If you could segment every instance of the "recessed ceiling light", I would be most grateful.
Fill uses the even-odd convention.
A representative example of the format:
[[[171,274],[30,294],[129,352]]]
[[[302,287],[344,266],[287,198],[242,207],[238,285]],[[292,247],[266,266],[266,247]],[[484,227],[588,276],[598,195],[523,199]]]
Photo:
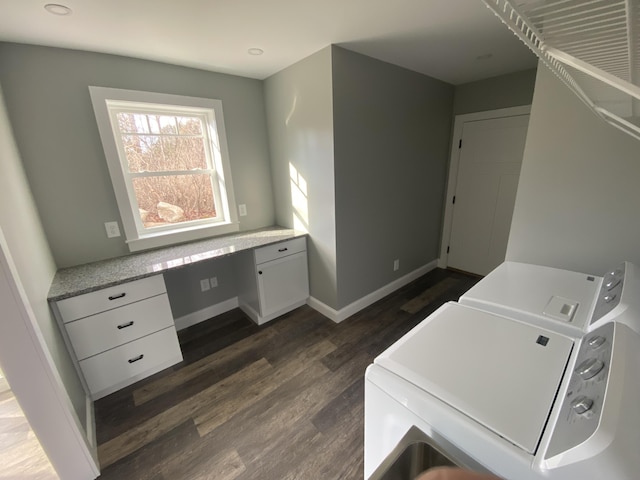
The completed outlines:
[[[61,16],[70,15],[72,12],[71,8],[68,7],[64,5],[50,3],[52,4],[47,4],[44,6],[45,10],[46,10],[50,13]]]
[[[264,50],[259,48],[249,48],[248,50],[248,54],[256,56],[262,55],[264,52]]]
[[[486,54],[480,55],[475,58],[478,60],[487,60],[493,57],[493,55],[492,53],[488,53]]]

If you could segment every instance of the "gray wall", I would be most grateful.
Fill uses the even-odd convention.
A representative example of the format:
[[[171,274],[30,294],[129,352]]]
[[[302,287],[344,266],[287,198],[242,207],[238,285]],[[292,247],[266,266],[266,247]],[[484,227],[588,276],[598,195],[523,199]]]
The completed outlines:
[[[191,313],[228,300],[238,295],[236,275],[234,265],[236,257],[232,256],[193,264],[183,268],[174,269],[164,273],[165,282],[169,296],[173,317],[177,319]],[[200,279],[216,277],[219,286],[206,291],[201,292]]]
[[[310,235],[308,246],[311,296],[335,309],[337,303],[335,216],[333,122],[331,72],[331,48],[328,47],[265,80],[265,92],[277,223],[283,226],[300,228],[308,231]],[[298,173],[292,179],[291,166]],[[292,201],[292,193],[300,199],[296,202]]]
[[[610,267],[625,259],[640,265],[640,191],[638,180],[640,176],[640,142],[610,126],[598,118],[544,66],[540,64],[538,72],[522,169],[507,253],[507,259],[547,265],[601,275]]]
[[[222,99],[227,132],[236,202],[247,204],[248,215],[240,218],[242,231],[274,224],[273,194],[271,187],[262,81],[130,58],[78,51],[14,44],[0,44],[0,83],[4,89],[9,116],[27,176],[55,262],[61,268],[126,254],[128,250],[122,238],[107,239],[103,225],[105,221],[120,220],[88,92],[90,85]]]
[[[451,85],[393,65],[337,47],[333,47],[333,85],[336,205],[338,289],[338,308],[341,308],[437,258],[441,225],[450,133],[453,90]],[[400,269],[395,273],[392,268],[394,259],[400,259]]]
[[[459,85],[455,87],[453,110],[454,115],[484,111],[531,104],[535,85],[536,69],[531,69],[523,71]]]
[[[44,348],[48,350],[55,365],[80,423],[86,430],[86,396],[57,324],[52,315],[46,300],[47,294],[56,269],[22,166],[6,113],[2,89],[0,89],[0,225],[26,295],[46,344]],[[15,321],[3,317],[1,321]]]

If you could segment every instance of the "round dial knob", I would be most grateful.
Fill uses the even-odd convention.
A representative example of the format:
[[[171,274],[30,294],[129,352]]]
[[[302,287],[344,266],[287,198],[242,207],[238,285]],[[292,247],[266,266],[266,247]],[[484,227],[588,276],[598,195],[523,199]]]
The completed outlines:
[[[575,371],[582,379],[587,380],[593,377],[599,373],[604,367],[604,363],[600,360],[596,358],[589,358],[582,362],[575,370]]]
[[[594,335],[587,340],[588,345],[593,349],[597,349],[601,347],[606,341],[606,338],[602,336],[598,335]]]
[[[592,408],[593,404],[593,400],[587,397],[583,396],[579,396],[572,401],[571,404],[572,409],[578,414],[584,414]]]

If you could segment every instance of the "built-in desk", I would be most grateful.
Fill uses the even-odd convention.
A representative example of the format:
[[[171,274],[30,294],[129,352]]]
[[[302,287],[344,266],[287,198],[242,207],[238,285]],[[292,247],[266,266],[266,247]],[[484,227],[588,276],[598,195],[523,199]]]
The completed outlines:
[[[184,267],[197,262],[218,258],[300,237],[307,237],[306,233],[278,227],[274,227],[253,231],[245,232],[172,246],[58,270],[53,280],[48,296],[48,301],[53,302],[93,291],[147,277],[173,269]]]
[[[308,296],[308,277],[306,247],[306,233],[276,227],[187,243],[59,270],[53,280],[48,299],[83,382],[95,400],[181,361],[181,354],[163,275],[168,271],[219,258],[232,256],[238,275],[238,304],[256,323],[261,324],[305,303]]]

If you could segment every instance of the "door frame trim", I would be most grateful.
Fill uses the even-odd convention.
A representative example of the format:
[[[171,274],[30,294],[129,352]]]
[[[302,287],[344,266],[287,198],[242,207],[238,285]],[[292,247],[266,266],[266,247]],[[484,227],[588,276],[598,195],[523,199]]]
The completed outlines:
[[[89,432],[84,432],[49,352],[17,272],[3,232],[0,225],[0,297],[4,316],[0,326],[0,350],[3,371],[18,402],[43,449],[60,478],[93,479],[100,475],[93,421],[93,406],[89,396],[86,397]]]
[[[454,119],[454,125],[451,142],[449,169],[448,171],[446,192],[444,200],[444,211],[441,238],[440,254],[438,260],[438,268],[447,268],[448,264],[448,258],[447,247],[449,246],[453,219],[453,198],[456,190],[460,156],[461,149],[454,146],[462,140],[462,136],[464,124],[468,122],[517,116],[530,114],[531,110],[531,105],[520,106],[465,114],[456,115]]]

